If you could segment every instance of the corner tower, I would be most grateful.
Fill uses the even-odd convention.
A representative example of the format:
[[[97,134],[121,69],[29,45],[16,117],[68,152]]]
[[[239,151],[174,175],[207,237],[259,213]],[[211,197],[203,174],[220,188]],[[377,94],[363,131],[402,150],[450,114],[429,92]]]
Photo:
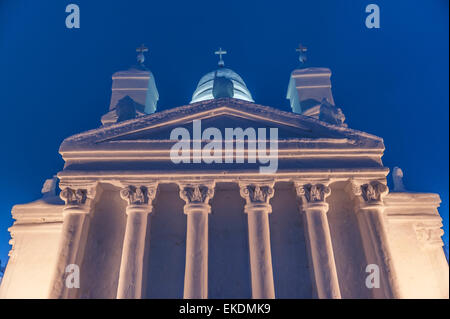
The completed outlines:
[[[344,125],[345,117],[341,109],[336,107],[331,90],[331,70],[327,68],[310,67],[308,68],[296,68],[291,74],[286,97],[289,101],[293,112],[317,118],[331,124]],[[307,60],[306,54],[307,48],[301,45],[296,50],[299,54],[299,60],[303,65]]]
[[[103,125],[111,124],[143,115],[154,113],[157,108],[157,104],[159,96],[154,77],[151,71],[144,65],[145,59],[144,53],[149,50],[143,45],[135,50],[138,52],[137,59],[137,64],[127,70],[115,72],[112,77],[113,82],[111,100],[109,108],[109,112],[104,115],[101,120]]]

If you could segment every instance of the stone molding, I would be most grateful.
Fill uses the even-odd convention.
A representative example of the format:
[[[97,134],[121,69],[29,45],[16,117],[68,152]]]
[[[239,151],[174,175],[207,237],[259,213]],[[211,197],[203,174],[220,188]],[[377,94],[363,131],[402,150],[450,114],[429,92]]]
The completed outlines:
[[[415,229],[417,239],[421,248],[424,249],[431,249],[435,248],[442,247],[444,244],[441,237],[444,235],[444,230],[442,229],[443,225],[441,222],[418,222],[414,224],[414,231]]]
[[[353,180],[359,184],[366,183],[371,180],[384,180],[389,172],[388,168],[380,167],[382,168],[362,168],[357,170],[345,169],[297,169],[279,170],[274,174],[261,174],[256,170],[246,170],[229,172],[225,171],[190,170],[189,172],[173,171],[169,172],[159,171],[65,171],[57,173],[62,185],[77,185],[80,183],[86,183],[87,179],[91,183],[99,182],[102,183],[108,183],[120,187],[124,185],[129,185],[146,184],[150,181],[154,181],[160,184],[185,184],[189,181],[207,184],[214,182],[222,182],[239,183],[242,181],[253,181],[259,183],[263,183],[269,180],[277,182],[291,182],[296,180],[300,180],[312,184],[326,181],[327,186],[332,183]]]

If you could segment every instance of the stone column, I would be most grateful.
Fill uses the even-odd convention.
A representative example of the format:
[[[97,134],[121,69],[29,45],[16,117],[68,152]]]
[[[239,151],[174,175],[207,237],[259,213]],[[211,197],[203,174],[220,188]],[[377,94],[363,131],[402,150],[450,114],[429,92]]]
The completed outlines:
[[[180,196],[186,203],[184,207],[184,212],[187,216],[186,254],[184,290],[184,299],[206,299],[208,295],[208,215],[211,211],[211,207],[208,203],[214,194],[214,183],[180,183]]]
[[[252,293],[252,298],[257,299],[275,299],[273,273],[270,240],[269,220],[268,215],[272,212],[272,208],[268,201],[274,196],[273,182],[268,184],[258,183],[248,183],[242,182],[240,185],[240,194],[246,200],[245,211],[247,213],[248,221],[249,247],[251,275]]]
[[[357,209],[357,218],[362,238],[363,246],[368,264],[374,264],[378,266],[380,270],[380,276],[381,290],[383,294],[380,298],[401,298],[398,280],[391,253],[388,240],[384,215],[384,205],[382,199],[388,192],[387,186],[377,181],[373,181],[365,184],[358,184],[352,181],[351,186],[353,195],[356,197],[358,206]]]
[[[123,244],[118,286],[117,295],[117,299],[138,299],[142,297],[142,282],[143,274],[144,256],[146,241],[148,214],[151,213],[153,208],[151,204],[156,195],[157,184],[149,186],[128,186],[122,189],[120,193],[121,197],[129,203],[126,209],[127,218],[126,227]]]
[[[89,214],[91,210],[93,199],[96,193],[94,187],[86,188],[76,188],[66,187],[60,192],[60,197],[65,201],[66,205],[63,210],[63,225],[59,247],[56,267],[54,272],[53,279],[48,298],[55,299],[77,298],[79,287],[72,287],[66,283],[67,277],[72,272],[66,270],[69,265],[76,265],[80,270],[83,259],[86,240],[90,221]]]
[[[302,205],[301,209],[305,215],[305,230],[308,238],[309,248],[318,298],[323,299],[337,299],[341,298],[339,285],[330,232],[327,216],[329,205],[325,200],[331,191],[328,186],[321,184],[305,184],[296,182],[295,185],[297,196],[301,199]]]

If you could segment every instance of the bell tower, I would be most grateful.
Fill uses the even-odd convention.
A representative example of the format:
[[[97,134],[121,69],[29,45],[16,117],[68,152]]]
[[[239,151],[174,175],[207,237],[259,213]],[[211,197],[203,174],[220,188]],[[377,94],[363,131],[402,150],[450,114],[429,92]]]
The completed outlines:
[[[289,101],[293,112],[304,115],[314,117],[332,124],[343,125],[345,117],[341,109],[336,107],[331,90],[331,70],[327,68],[310,67],[308,68],[296,68],[291,74],[286,97]],[[301,64],[306,63],[307,59],[306,54],[307,48],[300,44],[296,51],[299,52],[299,60]]]
[[[159,96],[154,77],[151,71],[144,65],[145,59],[144,53],[149,50],[143,45],[135,50],[138,52],[136,65],[127,70],[114,73],[112,77],[113,82],[111,100],[109,110],[102,118],[102,124],[105,125],[114,123],[134,117],[154,113],[156,110]],[[123,114],[128,114],[124,118]]]

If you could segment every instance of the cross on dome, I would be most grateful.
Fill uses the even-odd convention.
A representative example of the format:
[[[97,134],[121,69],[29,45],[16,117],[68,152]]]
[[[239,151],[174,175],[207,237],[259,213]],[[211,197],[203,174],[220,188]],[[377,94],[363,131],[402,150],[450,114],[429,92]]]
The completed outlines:
[[[219,55],[219,60],[218,64],[221,68],[222,67],[224,66],[224,62],[222,56],[223,55],[227,54],[227,51],[221,49],[223,48],[218,48],[220,49],[219,50],[214,52],[216,53],[214,54]]]
[[[138,52],[137,59],[137,60],[139,64],[143,64],[145,60],[144,52],[148,52],[148,48],[143,44],[135,50]]]

